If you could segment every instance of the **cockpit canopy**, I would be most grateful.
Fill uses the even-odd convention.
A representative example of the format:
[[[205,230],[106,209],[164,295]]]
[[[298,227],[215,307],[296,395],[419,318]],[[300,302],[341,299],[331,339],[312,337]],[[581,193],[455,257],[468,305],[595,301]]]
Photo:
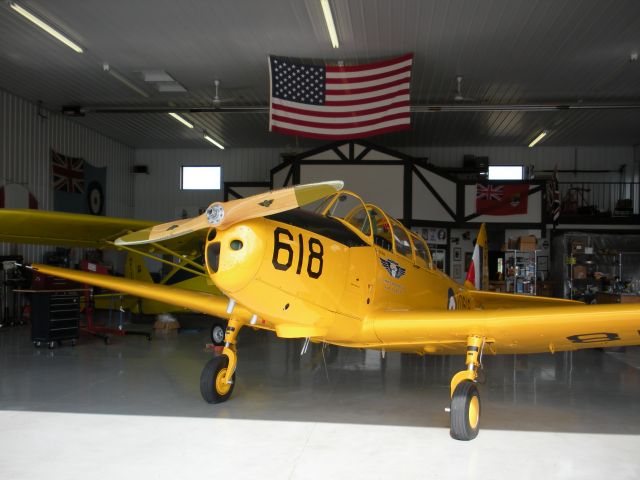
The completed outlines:
[[[432,258],[427,244],[421,237],[407,229],[398,221],[388,216],[377,206],[370,204],[365,204],[359,196],[349,191],[341,191],[323,200],[315,209],[316,213],[341,220],[363,237],[371,244],[403,256],[415,263],[418,267],[427,268],[433,268]]]

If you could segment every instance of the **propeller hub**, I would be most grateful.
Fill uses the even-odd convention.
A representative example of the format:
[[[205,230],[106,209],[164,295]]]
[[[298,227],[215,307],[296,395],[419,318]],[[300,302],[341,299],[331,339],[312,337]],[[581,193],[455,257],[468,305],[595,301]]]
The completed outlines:
[[[207,208],[206,212],[206,216],[209,223],[215,225],[219,225],[223,219],[225,214],[223,206],[220,204],[213,204]]]

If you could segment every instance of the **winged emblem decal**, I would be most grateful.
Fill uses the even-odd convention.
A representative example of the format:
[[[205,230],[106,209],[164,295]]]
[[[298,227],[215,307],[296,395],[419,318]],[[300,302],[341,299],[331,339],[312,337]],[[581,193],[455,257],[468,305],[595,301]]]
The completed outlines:
[[[398,263],[390,259],[386,259],[380,258],[380,261],[382,265],[388,272],[391,276],[393,278],[399,279],[406,273],[406,269],[402,268]]]

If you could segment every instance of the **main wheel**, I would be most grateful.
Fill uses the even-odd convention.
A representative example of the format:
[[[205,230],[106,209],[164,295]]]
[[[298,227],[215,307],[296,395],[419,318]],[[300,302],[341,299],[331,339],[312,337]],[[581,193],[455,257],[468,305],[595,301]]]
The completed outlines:
[[[226,374],[229,361],[227,355],[215,356],[206,364],[201,373],[200,380],[200,389],[203,399],[208,403],[220,403],[229,399],[235,386],[235,371],[231,379],[232,383],[225,383],[224,378]]]
[[[478,389],[475,383],[469,380],[464,380],[458,384],[454,391],[451,402],[450,415],[450,434],[452,438],[466,441],[474,439],[478,434],[479,430],[480,410],[480,398]]]
[[[226,322],[221,320],[215,319],[213,324],[211,328],[211,334],[210,334],[212,342],[215,346],[223,346],[225,342],[224,341],[226,329]]]

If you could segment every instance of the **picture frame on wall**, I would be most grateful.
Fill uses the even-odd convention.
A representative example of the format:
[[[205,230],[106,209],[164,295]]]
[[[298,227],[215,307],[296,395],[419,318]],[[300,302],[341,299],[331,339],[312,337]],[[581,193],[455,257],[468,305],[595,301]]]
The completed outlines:
[[[453,260],[456,261],[460,261],[461,259],[461,247],[455,247],[453,251]]]
[[[461,265],[459,264],[454,264],[452,267],[452,277],[455,279],[457,279],[461,277]]]

